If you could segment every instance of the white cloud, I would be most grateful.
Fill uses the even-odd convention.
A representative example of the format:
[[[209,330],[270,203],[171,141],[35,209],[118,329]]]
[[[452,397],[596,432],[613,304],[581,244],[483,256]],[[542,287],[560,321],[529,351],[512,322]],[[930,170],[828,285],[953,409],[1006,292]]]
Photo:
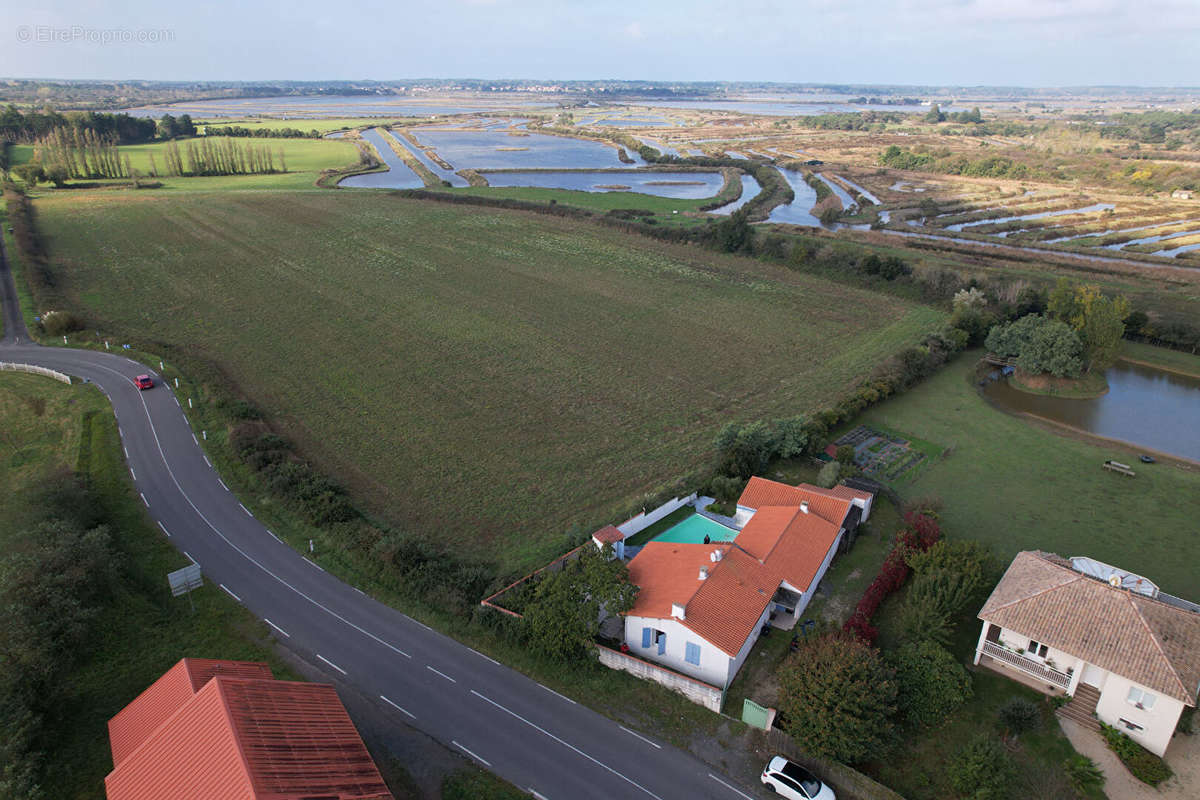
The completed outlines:
[[[624,32],[625,36],[631,39],[644,39],[645,33],[640,22],[636,21],[633,21],[624,28]]]

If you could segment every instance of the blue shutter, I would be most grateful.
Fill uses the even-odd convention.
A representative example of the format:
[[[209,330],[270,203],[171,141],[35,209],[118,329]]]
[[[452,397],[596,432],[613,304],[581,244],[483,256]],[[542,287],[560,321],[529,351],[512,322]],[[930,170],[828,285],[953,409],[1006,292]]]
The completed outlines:
[[[689,663],[698,666],[700,665],[700,654],[701,650],[699,645],[689,642],[686,646],[685,660]]]
[[[644,627],[642,633],[642,648],[648,648],[651,646],[652,638],[652,629],[649,627]]]
[[[659,638],[658,655],[664,655],[666,648],[666,636],[665,632],[660,634]]]

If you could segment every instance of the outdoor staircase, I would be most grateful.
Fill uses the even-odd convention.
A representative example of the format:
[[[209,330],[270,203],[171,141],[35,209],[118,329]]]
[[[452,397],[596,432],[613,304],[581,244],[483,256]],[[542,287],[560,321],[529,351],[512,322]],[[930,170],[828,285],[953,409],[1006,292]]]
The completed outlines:
[[[1071,701],[1058,709],[1056,713],[1062,718],[1069,719],[1090,730],[1099,732],[1099,723],[1094,714],[1095,710],[1100,698],[1100,691],[1080,682]]]

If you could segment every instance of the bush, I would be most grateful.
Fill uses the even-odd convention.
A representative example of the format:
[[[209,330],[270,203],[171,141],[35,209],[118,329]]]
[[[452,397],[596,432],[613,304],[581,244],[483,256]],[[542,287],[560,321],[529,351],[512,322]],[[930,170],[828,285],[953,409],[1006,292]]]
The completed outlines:
[[[1109,747],[1120,759],[1136,779],[1155,787],[1172,776],[1173,772],[1163,760],[1141,746],[1115,727],[1101,723],[1101,731]]]
[[[940,529],[936,521],[930,514],[911,512],[905,515],[906,527],[897,533],[896,543],[881,567],[876,577],[868,587],[852,615],[843,626],[843,630],[854,634],[868,643],[873,641],[878,632],[869,622],[884,599],[903,585],[910,571],[907,561],[912,551],[929,549],[940,537]]]
[[[1025,698],[1013,697],[998,709],[998,718],[1001,726],[1006,733],[1017,736],[1040,727],[1042,722],[1041,710],[1037,704]]]
[[[942,721],[972,695],[971,680],[965,669],[949,651],[935,642],[927,640],[908,642],[887,657],[886,661],[895,670],[898,689],[897,702],[898,711],[913,725],[933,725]]]
[[[59,336],[82,329],[82,323],[76,315],[70,312],[53,310],[42,313],[41,324],[44,331],[48,334],[54,336]]]
[[[848,445],[842,445],[836,448],[835,460],[844,465],[851,465],[855,464],[855,458],[856,454],[854,446]]]
[[[962,797],[971,800],[1000,800],[1009,796],[1008,785],[1016,775],[1013,764],[1000,742],[984,734],[975,738],[959,751],[949,763],[947,772],[953,787]]]
[[[1064,769],[1072,786],[1080,794],[1087,794],[1093,790],[1102,787],[1105,779],[1103,773],[1092,759],[1077,753],[1067,759],[1064,764]]]
[[[877,651],[855,637],[831,634],[809,641],[784,661],[779,670],[779,709],[786,722],[786,728],[811,754],[850,763],[862,760],[884,745],[893,730],[889,718],[895,711],[894,701],[897,689],[893,671],[880,661]]]
[[[915,574],[906,601],[906,606],[931,608],[947,619],[952,619],[977,598],[985,584],[985,573],[990,563],[990,555],[986,548],[978,542],[968,540],[948,541],[937,541],[926,551],[915,550],[910,554],[908,562]]]
[[[841,464],[837,461],[831,461],[824,464],[821,468],[816,479],[817,485],[822,488],[831,488],[836,485],[841,471]]]

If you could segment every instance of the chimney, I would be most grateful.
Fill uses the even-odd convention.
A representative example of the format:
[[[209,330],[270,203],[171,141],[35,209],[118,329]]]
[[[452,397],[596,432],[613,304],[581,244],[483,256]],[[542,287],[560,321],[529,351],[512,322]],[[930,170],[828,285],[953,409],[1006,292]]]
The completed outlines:
[[[671,616],[680,620],[685,620],[685,605],[678,603],[672,603],[671,612]]]
[[[800,509],[802,513],[807,514],[809,513],[809,504],[807,500],[803,500],[800,505]]]
[[[700,567],[699,572],[699,580],[703,581],[707,579],[709,573],[708,568],[704,567]]]

